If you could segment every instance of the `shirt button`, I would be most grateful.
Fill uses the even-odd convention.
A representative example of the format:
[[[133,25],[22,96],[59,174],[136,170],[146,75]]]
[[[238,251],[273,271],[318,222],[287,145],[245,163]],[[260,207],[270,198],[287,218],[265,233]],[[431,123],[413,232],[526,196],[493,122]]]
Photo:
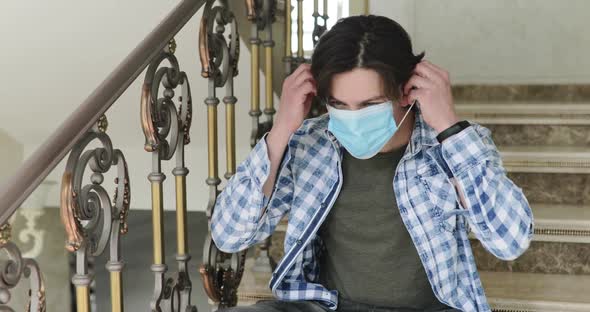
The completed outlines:
[[[297,239],[296,242],[297,245],[301,245],[302,244],[302,240],[301,239]]]

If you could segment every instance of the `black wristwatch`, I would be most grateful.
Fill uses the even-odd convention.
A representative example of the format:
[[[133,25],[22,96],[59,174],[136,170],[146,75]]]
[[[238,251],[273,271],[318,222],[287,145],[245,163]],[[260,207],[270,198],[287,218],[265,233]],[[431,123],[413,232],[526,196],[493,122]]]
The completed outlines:
[[[441,143],[446,139],[451,136],[462,131],[464,129],[470,126],[469,122],[465,120],[461,121],[460,121],[439,133],[436,137],[439,143]]]

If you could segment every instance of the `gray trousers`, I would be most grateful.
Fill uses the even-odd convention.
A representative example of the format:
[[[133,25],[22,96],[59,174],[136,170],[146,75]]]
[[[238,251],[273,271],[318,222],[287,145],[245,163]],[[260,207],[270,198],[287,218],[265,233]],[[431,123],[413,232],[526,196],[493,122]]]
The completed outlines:
[[[255,304],[248,306],[241,306],[217,310],[217,312],[329,312],[334,311],[326,308],[317,302],[304,300],[296,301],[284,301],[276,299],[272,299],[270,300],[258,300]],[[420,310],[408,309],[393,309],[353,302],[340,297],[338,305],[337,312],[416,312]],[[447,312],[456,311],[460,312],[460,310],[455,309],[451,309],[439,310],[435,312]]]

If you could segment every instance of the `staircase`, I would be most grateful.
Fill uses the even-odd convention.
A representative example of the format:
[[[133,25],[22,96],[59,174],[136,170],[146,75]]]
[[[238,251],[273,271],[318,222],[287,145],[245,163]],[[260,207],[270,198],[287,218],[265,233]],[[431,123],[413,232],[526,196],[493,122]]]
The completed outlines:
[[[471,241],[483,284],[491,306],[495,311],[590,311],[590,200],[590,136],[590,99],[587,86],[538,86],[487,87],[463,86],[456,89],[454,93],[459,114],[492,130],[493,138],[503,157],[504,165],[510,178],[523,189],[532,209],[535,222],[535,235],[529,249],[515,261],[502,261],[489,254],[476,239]]]
[[[494,140],[502,155],[505,169],[512,180],[523,189],[532,207],[535,223],[535,235],[529,249],[515,261],[503,261],[488,253],[474,236],[470,237],[479,272],[490,304],[494,311],[510,312],[549,311],[590,311],[590,231],[590,128],[590,95],[588,86],[470,86],[466,85],[453,87],[457,111],[461,117],[482,124],[492,130]],[[269,273],[250,272],[246,272],[240,290],[240,304],[248,305],[260,299],[272,297],[266,283]],[[272,237],[271,257],[277,262],[283,254],[283,243],[287,222],[286,217],[278,226]]]
[[[232,87],[238,58],[237,30],[240,23],[241,38],[248,43],[260,39],[265,52],[251,60],[253,68],[262,70],[268,80],[265,111],[260,111],[257,103],[249,114],[253,120],[252,133],[261,135],[270,123],[259,123],[258,118],[263,113],[272,120],[274,94],[280,95],[283,78],[290,70],[288,66],[302,60],[294,55],[284,56],[285,7],[296,0],[215,1],[211,0],[182,0],[111,73],[81,105],[67,117],[40,148],[34,152],[0,190],[0,248],[7,252],[12,261],[0,261],[0,270],[10,275],[10,281],[0,282],[0,310],[8,310],[11,289],[24,280],[30,282],[30,310],[45,311],[45,287],[39,267],[33,259],[23,257],[11,238],[9,218],[57,164],[69,154],[61,186],[62,221],[68,235],[67,248],[76,254],[76,273],[73,279],[77,311],[90,311],[93,276],[89,272],[88,258],[109,250],[109,260],[106,266],[110,279],[112,311],[123,311],[123,294],[121,276],[124,260],[118,242],[126,232],[131,190],[128,168],[122,151],[114,148],[107,132],[108,124],[105,114],[132,82],[147,68],[141,94],[141,127],[146,137],[146,157],[152,159],[152,169],[147,169],[152,197],[153,264],[150,269],[155,281],[151,302],[148,295],[145,302],[154,311],[196,311],[191,300],[191,289],[204,286],[211,303],[220,307],[252,304],[261,299],[273,299],[268,286],[270,275],[268,266],[259,266],[268,251],[275,263],[282,257],[286,217],[278,226],[270,241],[270,249],[254,247],[246,253],[226,254],[219,251],[208,236],[203,244],[204,255],[199,267],[202,281],[191,281],[187,272],[195,269],[189,261],[186,213],[186,175],[184,145],[189,144],[193,105],[187,78],[174,54],[176,47],[175,34],[203,7],[199,37],[201,74],[208,84],[207,111],[209,174],[206,182],[210,189],[207,216],[211,214],[220,183],[217,122],[219,103],[226,107],[226,180],[235,172],[235,98]],[[493,257],[473,236],[471,242],[487,296],[494,311],[513,312],[546,311],[590,311],[590,105],[590,85],[495,86],[491,85],[462,85],[453,89],[457,110],[462,117],[482,124],[491,129],[510,178],[523,189],[532,207],[535,221],[535,236],[529,249],[515,261],[503,261]],[[165,260],[162,188],[165,177],[160,164],[175,157],[176,163],[169,180],[174,181],[176,194],[176,263],[168,267]],[[265,17],[272,30],[249,28],[246,4],[259,8],[259,18]],[[114,195],[110,197],[102,184],[110,168],[116,174]],[[214,89],[226,86],[230,86],[221,102]],[[260,82],[256,74],[252,87],[258,96]],[[103,146],[90,149],[90,143],[98,141]]]

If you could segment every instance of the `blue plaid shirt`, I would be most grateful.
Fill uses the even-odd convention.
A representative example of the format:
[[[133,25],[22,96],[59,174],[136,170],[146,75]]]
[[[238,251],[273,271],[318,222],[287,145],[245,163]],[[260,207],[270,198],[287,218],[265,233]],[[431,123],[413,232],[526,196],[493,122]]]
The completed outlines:
[[[435,295],[442,303],[463,311],[491,311],[477,270],[468,236],[471,231],[488,252],[503,260],[514,260],[527,249],[532,238],[534,221],[530,207],[521,189],[507,177],[499,154],[488,129],[476,123],[438,144],[434,130],[427,125],[417,109],[414,128],[408,147],[395,172],[393,187],[401,217],[413,241]],[[265,135],[241,164],[217,199],[211,221],[212,238],[220,250],[230,253],[240,251],[269,237],[283,216],[288,213],[288,223],[284,245],[284,255],[272,275],[268,285],[276,298],[283,300],[316,300],[334,311],[338,303],[338,291],[329,289],[319,283],[319,257],[324,248],[317,231],[327,216],[342,187],[341,162],[344,149],[327,129],[329,114],[305,121],[291,137],[280,165],[276,183],[270,199],[263,194],[262,188],[269,175],[270,168]]]

